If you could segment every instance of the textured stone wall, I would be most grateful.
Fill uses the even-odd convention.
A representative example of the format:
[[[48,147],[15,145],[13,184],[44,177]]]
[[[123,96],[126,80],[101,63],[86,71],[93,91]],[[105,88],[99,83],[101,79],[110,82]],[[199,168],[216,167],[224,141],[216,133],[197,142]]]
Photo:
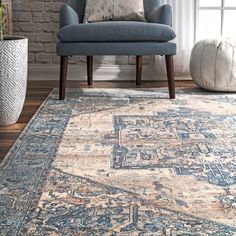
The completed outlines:
[[[25,36],[29,38],[29,63],[57,63],[58,59],[55,53],[55,44],[57,41],[56,33],[57,34],[59,28],[59,24],[58,11],[61,5],[67,1],[63,0],[13,0],[13,10],[14,32],[16,34]]]
[[[56,50],[55,50],[57,39],[57,33],[59,29],[59,19],[58,12],[61,5],[68,1],[66,0],[12,0],[13,6],[14,34],[25,36],[29,38],[29,62],[39,64],[43,63],[52,64],[56,64],[59,62],[59,58],[56,55]],[[107,56],[105,57],[95,57],[95,63],[101,64],[122,64],[120,65],[134,64],[135,62],[133,57],[120,56],[116,57]],[[85,63],[85,57],[80,57],[78,58],[72,58],[70,63]],[[145,57],[145,64],[148,64],[149,60],[149,57]]]

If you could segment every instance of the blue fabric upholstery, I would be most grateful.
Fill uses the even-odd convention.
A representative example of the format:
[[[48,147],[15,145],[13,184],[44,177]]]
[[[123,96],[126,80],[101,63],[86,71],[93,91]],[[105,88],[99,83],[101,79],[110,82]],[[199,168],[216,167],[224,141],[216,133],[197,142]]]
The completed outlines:
[[[172,40],[176,37],[175,33],[172,28],[166,25],[159,24],[153,23],[135,22],[123,21],[109,21],[107,22],[103,22],[84,24],[75,24],[64,27],[59,32],[58,36],[61,42],[145,42],[149,41],[162,42],[166,42]]]
[[[77,12],[74,11],[74,9],[67,5],[63,5],[60,9],[60,28],[63,28],[65,26],[74,24],[78,24],[79,22],[79,20]]]
[[[147,21],[153,23],[157,23],[172,26],[172,10],[170,5],[167,4],[153,9],[146,17]]]
[[[82,42],[80,43],[59,43],[57,46],[57,54],[61,56],[65,56],[70,55],[68,56],[79,55],[92,55],[90,56],[97,55],[135,55],[176,55],[176,44],[169,42],[140,42],[112,42]]]
[[[85,10],[86,0],[70,0],[69,3],[69,4],[77,13],[79,17],[79,22],[81,23],[83,22],[84,14]]]
[[[161,0],[145,0],[143,1],[144,5],[145,16],[147,19],[148,14],[154,9],[160,6],[161,4]]]
[[[137,22],[105,22],[86,24],[82,24],[84,15],[86,0],[69,0],[69,6],[62,6],[60,13],[60,19],[61,29],[58,35],[60,41],[57,46],[57,54],[60,56],[83,55],[172,55],[176,54],[176,44],[169,41],[175,38],[175,34],[171,27],[172,16],[171,7],[167,5],[161,5],[161,0],[144,0],[145,17],[149,23]]]
[[[59,99],[65,100],[65,93],[67,74],[68,56],[76,56],[78,55],[87,56],[87,65],[88,85],[91,86],[93,79],[93,56],[100,55],[129,55],[137,56],[136,71],[136,84],[140,85],[141,81],[142,65],[142,61],[140,56],[147,55],[165,55],[169,90],[170,98],[174,100],[175,96],[174,66],[173,57],[176,53],[176,44],[169,41],[175,38],[175,34],[171,27],[172,16],[171,7],[167,5],[161,5],[162,0],[144,0],[144,9],[147,22],[117,21],[90,23],[84,24],[83,21],[86,0],[69,0],[69,6],[62,6],[60,13],[60,22],[61,28],[58,36],[60,41],[57,45],[57,55],[61,56],[60,67],[60,86]]]
[[[172,26],[172,11],[170,6],[166,4],[167,5],[161,5],[161,1],[159,0],[144,0],[144,4],[145,16],[148,22],[164,24]],[[60,16],[60,24],[62,28],[64,26],[72,23],[67,19],[71,16],[74,20],[75,16],[74,17],[76,11],[77,15],[78,19],[79,17],[79,22],[82,23],[83,21],[85,8],[86,4],[86,0],[69,0],[69,6],[73,9],[69,9],[64,6],[62,6]]]

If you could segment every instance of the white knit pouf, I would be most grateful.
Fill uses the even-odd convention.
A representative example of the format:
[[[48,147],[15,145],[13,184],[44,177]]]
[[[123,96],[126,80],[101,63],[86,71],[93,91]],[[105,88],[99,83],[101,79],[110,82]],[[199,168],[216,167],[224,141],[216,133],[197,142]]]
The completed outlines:
[[[228,39],[213,39],[211,40],[203,40],[197,43],[194,47],[192,51],[190,63],[190,72],[193,79],[196,84],[201,87],[209,90],[227,92],[236,92],[236,41]]]

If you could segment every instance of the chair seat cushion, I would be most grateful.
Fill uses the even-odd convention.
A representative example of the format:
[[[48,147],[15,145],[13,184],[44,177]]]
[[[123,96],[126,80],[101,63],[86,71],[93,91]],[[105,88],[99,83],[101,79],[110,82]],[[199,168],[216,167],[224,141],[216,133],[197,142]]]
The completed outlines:
[[[59,33],[58,37],[61,42],[151,42],[167,42],[174,39],[176,37],[175,33],[172,28],[166,25],[159,24],[153,23],[135,22],[127,21],[110,21],[108,22],[102,22],[81,24],[69,25],[62,28]]]

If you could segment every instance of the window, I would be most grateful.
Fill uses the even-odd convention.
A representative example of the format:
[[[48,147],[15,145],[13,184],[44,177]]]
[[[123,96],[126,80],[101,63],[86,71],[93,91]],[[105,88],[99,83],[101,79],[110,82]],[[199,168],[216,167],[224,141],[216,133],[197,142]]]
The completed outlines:
[[[223,36],[232,36],[236,37],[236,0],[196,0],[196,30],[195,39],[198,40],[205,38],[209,38],[218,36],[222,35]]]

